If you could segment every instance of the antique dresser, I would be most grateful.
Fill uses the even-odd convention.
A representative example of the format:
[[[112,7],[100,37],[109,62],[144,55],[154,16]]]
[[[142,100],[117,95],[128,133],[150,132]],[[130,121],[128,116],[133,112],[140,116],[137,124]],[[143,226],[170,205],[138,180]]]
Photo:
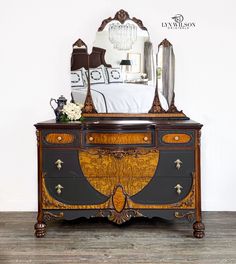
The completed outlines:
[[[83,67],[87,74],[86,96],[83,109],[83,121],[60,122],[53,120],[42,122],[36,124],[38,149],[38,215],[35,227],[35,235],[42,238],[46,232],[46,223],[51,219],[63,219],[70,220],[82,217],[90,218],[95,217],[104,217],[117,224],[124,223],[132,218],[141,217],[147,218],[158,217],[170,220],[185,218],[193,223],[193,236],[201,239],[204,235],[204,226],[201,215],[200,149],[201,124],[187,118],[182,111],[178,111],[174,104],[173,79],[173,69],[174,57],[172,45],[166,39],[158,46],[163,56],[160,68],[162,72],[162,91],[158,88],[159,78],[154,85],[152,103],[148,112],[120,112],[109,110],[109,96],[103,92],[102,99],[106,98],[106,111],[98,110],[100,102],[93,91],[98,91],[99,87],[91,84],[90,72],[95,68],[102,65],[115,73],[114,60],[105,55],[109,50],[100,46],[98,40],[91,54],[87,54],[87,47],[83,41],[79,40],[73,45],[71,65],[71,70],[75,71]],[[127,12],[120,10],[114,17],[104,20],[99,28],[98,32],[103,32],[109,23],[115,22],[125,26],[130,21],[141,30],[146,31],[141,21],[135,18],[130,18]],[[145,74],[145,84],[137,78],[124,84],[124,80],[117,86],[132,85],[124,89],[135,89],[135,91],[149,89],[146,80],[152,81],[150,69],[141,69]],[[168,107],[164,109],[160,99],[161,94],[165,96]],[[80,90],[72,90],[72,101],[76,102],[77,91],[81,97]],[[122,52],[122,60],[126,49],[122,43],[118,43]],[[115,29],[109,27],[110,40],[113,41],[111,35]],[[138,53],[133,52],[130,56],[134,61]],[[141,53],[140,57],[145,59],[148,53]],[[151,45],[145,40],[145,47]],[[118,92],[115,102],[119,100]],[[132,71],[125,74],[133,75]],[[136,37],[133,42],[140,38]],[[132,99],[130,95],[128,101]]]

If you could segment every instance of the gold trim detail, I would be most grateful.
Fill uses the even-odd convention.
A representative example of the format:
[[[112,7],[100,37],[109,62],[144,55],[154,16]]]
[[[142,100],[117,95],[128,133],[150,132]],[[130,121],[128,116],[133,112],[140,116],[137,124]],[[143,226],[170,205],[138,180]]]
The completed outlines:
[[[152,204],[142,204],[136,203],[131,200],[131,198],[128,199],[127,202],[129,208],[140,209],[195,209],[195,174],[193,174],[193,181],[191,189],[187,196],[180,201],[176,203],[170,204],[162,204],[158,205]]]
[[[175,217],[178,219],[186,218],[189,222],[193,222],[195,213],[192,211],[185,213],[175,212]]]
[[[111,198],[110,196],[107,201],[101,204],[89,205],[75,205],[65,204],[54,199],[48,192],[45,183],[44,175],[43,173],[42,180],[42,209],[102,209],[108,209],[112,207]],[[187,196],[185,198],[178,202],[173,204],[161,204],[159,205],[141,204],[133,202],[130,198],[127,198],[127,199],[124,211],[128,208],[135,209],[195,209],[195,177],[193,177],[193,182],[191,190]]]
[[[108,217],[108,221],[109,220],[119,225],[124,223],[125,222],[130,220],[132,216],[133,217],[142,217],[143,215],[137,210],[130,209],[126,209],[121,212],[118,212],[114,210],[110,210]]]
[[[44,175],[45,177],[45,172],[42,177],[42,209],[102,209],[109,208],[109,197],[107,201],[101,204],[89,205],[75,205],[65,204],[61,202],[58,201],[49,194],[47,189],[46,187],[45,180]]]
[[[44,222],[51,221],[49,220],[55,219],[59,219],[64,217],[64,213],[62,212],[61,212],[58,214],[54,214],[50,212],[47,212],[47,211],[43,213],[43,218]]]

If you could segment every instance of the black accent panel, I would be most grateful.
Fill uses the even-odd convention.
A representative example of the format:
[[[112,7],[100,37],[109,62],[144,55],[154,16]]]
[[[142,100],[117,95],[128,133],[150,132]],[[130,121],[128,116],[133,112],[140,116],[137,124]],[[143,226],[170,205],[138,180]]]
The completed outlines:
[[[163,146],[194,146],[194,130],[158,130],[158,145]],[[167,134],[176,134],[174,133],[181,134],[186,134],[190,136],[191,138],[189,142],[187,143],[167,143],[163,141],[162,142],[162,137]]]
[[[78,151],[77,150],[73,150],[59,149],[61,150],[53,149],[43,149],[43,172],[47,173],[46,174],[46,177],[76,177],[74,176],[80,177],[84,177],[79,163]],[[59,158],[62,162],[63,162],[60,171],[57,167],[55,163]]]
[[[45,178],[46,186],[47,189],[50,195],[56,199],[56,200],[66,204],[70,204],[75,205],[75,204],[82,205],[99,204],[104,202],[109,198],[95,190],[88,182],[85,178],[80,178],[76,177],[72,178],[63,178],[59,177],[57,178]],[[61,190],[61,194],[58,194],[55,187],[59,184],[63,187]]]
[[[130,198],[134,202],[144,204],[170,204],[175,203],[183,199],[190,192],[192,185],[192,177],[160,177],[156,175],[154,177],[144,189],[135,195]],[[178,183],[179,184],[183,187],[181,190],[181,194],[179,195],[175,187]]]
[[[194,165],[194,151],[192,150],[161,150],[160,152],[160,156],[157,171],[156,173],[160,176],[169,176],[186,177],[191,176],[192,172],[196,171],[195,170]],[[175,162],[178,158],[182,163],[180,169],[176,169],[176,164]]]
[[[62,211],[64,215],[62,219],[69,220],[73,220],[78,218],[83,217],[87,218],[96,217],[97,214],[98,216],[99,210],[82,209],[78,210],[50,210],[46,209],[43,211],[48,212],[49,212],[53,214],[58,215],[59,215]]]

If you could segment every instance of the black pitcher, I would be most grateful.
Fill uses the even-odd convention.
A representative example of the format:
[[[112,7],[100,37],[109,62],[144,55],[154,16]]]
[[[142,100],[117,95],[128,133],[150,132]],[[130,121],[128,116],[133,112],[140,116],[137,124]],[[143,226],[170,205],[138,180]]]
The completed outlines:
[[[53,109],[56,116],[56,121],[60,121],[60,116],[61,116],[64,105],[66,105],[67,100],[62,94],[57,100],[52,98],[51,97],[50,104]],[[52,104],[53,100],[57,105],[57,106],[55,109]]]

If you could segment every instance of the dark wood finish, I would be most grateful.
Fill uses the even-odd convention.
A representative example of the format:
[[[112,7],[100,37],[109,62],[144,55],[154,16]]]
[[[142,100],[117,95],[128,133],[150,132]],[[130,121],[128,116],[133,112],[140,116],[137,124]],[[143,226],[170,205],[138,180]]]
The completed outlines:
[[[45,236],[46,230],[45,220],[65,218],[68,210],[74,210],[74,219],[85,215],[92,217],[98,216],[105,217],[119,225],[135,217],[149,216],[148,210],[153,210],[152,216],[164,217],[164,213],[171,219],[192,215],[194,209],[196,213],[194,228],[194,236],[200,238],[204,235],[201,217],[200,196],[200,158],[199,131],[202,125],[193,121],[150,121],[105,121],[72,122],[62,123],[51,121],[36,124],[38,144],[38,159],[39,199],[38,218],[35,227],[35,236],[40,237]],[[72,146],[60,145],[60,148],[42,144],[43,135],[50,134],[52,130],[56,134],[62,134],[68,131],[75,139]],[[166,143],[160,148],[163,135],[170,134],[186,135],[192,139],[183,143],[182,147]],[[59,169],[54,163],[59,159],[64,162]],[[175,163],[177,159],[181,160],[181,169],[177,168]],[[56,215],[50,210],[57,210]],[[170,216],[170,210],[175,210]],[[180,187],[180,193],[176,192]]]
[[[109,18],[103,20],[98,30],[99,31],[103,31],[103,30],[109,22],[116,20],[123,24],[126,22],[124,21],[130,20],[137,24],[142,30],[147,30],[146,26],[145,28],[142,21],[141,20],[134,17],[132,18],[130,18],[129,13],[122,9],[115,14],[114,18],[109,17]]]

